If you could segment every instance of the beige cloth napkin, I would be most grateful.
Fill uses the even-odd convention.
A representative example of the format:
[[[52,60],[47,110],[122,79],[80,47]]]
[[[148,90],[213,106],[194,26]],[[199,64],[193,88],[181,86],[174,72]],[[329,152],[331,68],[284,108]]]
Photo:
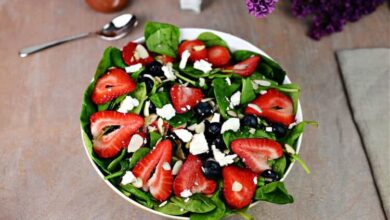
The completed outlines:
[[[390,49],[379,48],[377,49],[364,49],[346,50],[337,52],[338,59],[345,85],[351,106],[354,119],[356,123],[364,145],[373,173],[376,185],[387,217],[390,218],[390,146],[389,142],[390,136],[389,129],[390,123],[389,119],[390,109],[389,79],[390,71]]]

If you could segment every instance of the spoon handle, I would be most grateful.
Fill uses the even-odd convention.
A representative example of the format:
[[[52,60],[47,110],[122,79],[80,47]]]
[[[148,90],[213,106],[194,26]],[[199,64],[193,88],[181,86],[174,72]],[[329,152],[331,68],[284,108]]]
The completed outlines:
[[[59,40],[55,40],[47,43],[36,45],[30,47],[24,48],[19,51],[19,56],[22,57],[26,57],[31,54],[34,53],[41,51],[48,48],[52,47],[68,42],[79,39],[95,35],[95,33],[83,33],[77,35],[69,36]]]

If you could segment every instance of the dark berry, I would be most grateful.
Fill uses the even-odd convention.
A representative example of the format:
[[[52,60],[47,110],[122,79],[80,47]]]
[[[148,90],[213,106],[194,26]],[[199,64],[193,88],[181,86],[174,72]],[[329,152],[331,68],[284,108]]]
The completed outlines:
[[[161,63],[157,61],[154,61],[152,62],[146,66],[146,71],[149,73],[153,76],[163,76],[164,74],[162,70],[162,65]]]
[[[218,122],[214,122],[210,123],[207,121],[206,120],[205,127],[205,134],[206,138],[210,139],[214,139],[216,136],[220,135],[221,131],[221,124]]]
[[[221,150],[222,150],[222,151],[227,149],[224,141],[222,135],[219,135],[213,139],[212,144],[214,144],[216,147],[217,148]]]
[[[279,180],[279,178],[277,174],[272,170],[268,169],[268,170],[263,171],[261,175],[263,177],[264,177],[266,183],[273,182]]]
[[[212,114],[213,112],[213,108],[210,103],[206,102],[201,102],[197,104],[195,108],[195,112],[198,118],[203,119]]]
[[[196,155],[203,161],[205,161],[211,158],[213,158],[213,155],[211,150],[208,150],[210,151],[200,154]]]
[[[280,138],[285,136],[287,132],[287,127],[282,124],[278,123],[273,123],[272,126],[272,131],[275,133],[276,137]]]
[[[258,123],[257,117],[253,115],[246,115],[246,117],[245,115],[243,119],[242,117],[242,124],[245,126],[247,126],[255,128],[257,127]]]
[[[156,106],[152,103],[154,102],[150,102],[149,109],[149,113],[156,113]]]
[[[221,171],[222,171],[221,167],[218,162],[217,162],[213,160],[207,160],[203,162],[202,166],[202,170],[207,179],[212,179],[216,180],[220,178],[221,178]]]
[[[152,80],[152,79],[148,77],[142,76],[140,80],[140,82],[144,82],[146,86],[147,92],[149,93],[153,88],[154,84],[154,80]]]

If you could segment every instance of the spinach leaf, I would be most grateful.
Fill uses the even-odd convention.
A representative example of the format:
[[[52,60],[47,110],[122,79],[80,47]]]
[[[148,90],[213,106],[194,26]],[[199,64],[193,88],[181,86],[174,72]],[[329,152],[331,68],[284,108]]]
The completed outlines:
[[[310,174],[311,173],[310,169],[307,165],[300,157],[298,154],[292,154],[288,155],[290,156],[292,161],[296,161],[300,164],[307,174]]]
[[[271,59],[267,57],[260,54],[255,53],[255,52],[244,50],[238,50],[233,53],[233,59],[237,61],[238,62],[245,60],[254,55],[257,55],[261,57],[260,62],[257,68],[257,72],[258,71],[269,79],[270,79],[274,80],[280,84],[282,84],[284,80],[286,73],[281,67],[280,65]]]
[[[292,196],[288,194],[287,190],[284,185],[283,182],[274,182],[267,184],[257,189],[255,195],[255,200],[258,200],[265,201],[277,204],[284,204],[293,203],[294,201]]]
[[[162,137],[160,133],[152,131],[152,132],[149,133],[150,139],[150,148],[153,148],[156,144],[158,140]]]
[[[146,85],[143,81],[143,83],[138,83],[137,85],[137,89],[130,94],[131,96],[139,101],[139,105],[130,111],[133,113],[139,114],[141,112],[143,105],[147,98],[147,92]]]
[[[122,68],[125,68],[126,66],[122,58],[122,53],[120,49],[116,48],[112,48],[111,53],[111,60],[114,66]]]
[[[276,89],[281,92],[289,96],[293,103],[294,114],[296,114],[298,108],[298,104],[300,93],[300,87],[296,84],[290,83],[292,84],[274,85],[273,86],[272,82],[270,86],[263,86],[259,85],[259,87],[256,91],[266,90],[272,88]]]
[[[212,82],[213,90],[214,88],[214,94],[219,108],[221,116],[226,119],[229,118],[226,111],[229,106],[229,102],[228,100],[233,93],[237,90],[238,90],[241,85],[241,81],[237,82],[237,80],[232,80],[232,81],[231,85],[228,84],[225,79],[221,78],[215,78]]]
[[[272,166],[272,170],[281,178],[282,178],[285,172],[287,164],[286,156],[284,154],[283,156],[275,160],[275,162]]]
[[[139,76],[145,69],[145,67],[143,67],[137,71],[133,73],[131,73],[131,77],[135,80],[137,80]]]
[[[150,208],[152,208],[155,204],[155,202],[151,195],[146,193],[130,184],[125,184],[127,185],[119,185],[119,187],[118,187],[121,191],[125,191],[126,192],[136,199],[137,201],[146,206]]]
[[[121,96],[120,96],[113,100],[104,104],[98,105],[98,111],[111,110],[117,109],[122,101],[126,98],[127,95],[125,94]]]
[[[170,103],[170,98],[168,92],[157,92],[149,97],[150,101],[157,107],[155,108],[161,108],[165,105]]]
[[[177,55],[177,51],[179,43],[180,31],[178,27],[168,24],[153,22],[147,22],[145,26],[144,31],[146,45],[149,51],[155,52],[161,54],[163,54],[175,58]]]
[[[150,149],[145,147],[143,147],[134,152],[130,160],[129,169],[133,169],[138,162],[140,160],[147,155],[150,151]]]
[[[219,190],[209,199],[215,204],[216,208],[213,210],[209,212],[205,213],[194,213],[190,215],[190,220],[218,220],[222,219],[225,215],[226,208],[225,204],[220,197],[220,192]]]
[[[171,215],[182,215],[188,212],[188,211],[182,208],[178,205],[177,204],[172,202],[168,202],[167,204],[161,207],[160,208],[159,206],[155,207],[155,211],[156,210],[163,213]]]
[[[192,196],[191,196],[189,201],[185,202],[183,198],[177,197],[171,197],[171,201],[173,202],[182,208],[188,211],[196,213],[204,213],[209,212],[215,209],[216,207],[214,203],[207,197],[201,194],[196,194]]]
[[[105,160],[97,157],[94,152],[93,150],[93,146],[92,142],[89,137],[85,131],[84,129],[82,132],[83,140],[88,152],[92,159],[97,165],[104,173],[108,174],[110,173],[107,169],[107,167],[110,162],[109,160]]]
[[[174,128],[178,127],[180,126],[191,120],[194,116],[192,111],[189,111],[183,114],[177,114],[171,119],[167,122]]]
[[[218,36],[216,34],[209,32],[202,32],[197,38],[197,39],[202,41],[207,47],[216,46],[220,46],[228,48],[228,46],[226,42]]]
[[[188,76],[195,78],[200,78],[205,77],[209,75],[209,73],[205,73],[199,70],[198,70],[191,66],[187,66],[183,69],[177,68],[175,69],[178,69],[180,73],[181,72]]]
[[[250,132],[248,127],[244,127],[239,131],[235,132],[230,130],[225,132],[223,135],[223,140],[227,147],[230,147],[231,142],[239,138],[266,138],[275,140],[275,137],[273,133],[266,132],[263,130],[257,129],[253,134]]]
[[[299,137],[303,132],[304,131],[304,127],[309,124],[309,125],[318,126],[318,122],[312,121],[303,121],[299,123],[290,130],[289,130],[287,134],[281,141],[283,143],[287,144],[291,146],[295,149],[295,144]]]
[[[112,162],[108,165],[107,170],[111,172],[114,172],[119,166],[120,165],[120,161],[122,161],[126,154],[126,149],[123,149],[121,153],[118,157],[111,161]]]
[[[105,180],[110,180],[115,178],[120,177],[124,175],[125,171],[120,170],[114,173],[112,173],[104,177]]]
[[[253,88],[252,81],[249,79],[251,78],[242,78],[242,88],[240,100],[240,104],[243,105],[244,105],[250,102],[256,98],[256,95]]]

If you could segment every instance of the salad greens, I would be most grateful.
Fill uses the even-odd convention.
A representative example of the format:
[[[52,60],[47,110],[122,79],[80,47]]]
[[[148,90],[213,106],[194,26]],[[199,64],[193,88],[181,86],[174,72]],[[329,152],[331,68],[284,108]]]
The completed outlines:
[[[136,114],[142,114],[148,100],[157,108],[161,108],[167,104],[173,104],[169,94],[165,88],[172,85],[172,82],[153,80],[153,86],[151,90],[145,82],[138,83],[136,90],[128,94],[122,95],[106,103],[97,105],[92,102],[91,95],[98,79],[112,67],[124,68],[128,66],[123,60],[121,49],[109,46],[104,52],[93,79],[85,91],[83,98],[80,120],[83,140],[89,155],[108,181],[115,186],[126,196],[147,207],[169,215],[186,216],[193,220],[217,220],[232,214],[239,214],[248,220],[254,218],[246,213],[248,207],[237,210],[232,209],[225,203],[223,193],[223,184],[220,180],[216,190],[210,197],[202,194],[194,194],[187,199],[173,196],[163,203],[156,201],[150,193],[138,188],[131,184],[121,184],[120,181],[127,171],[132,170],[140,160],[146,156],[156,144],[166,135],[156,131],[149,131],[148,136],[148,143],[134,152],[128,152],[125,148],[115,157],[108,159],[103,159],[97,156],[93,149],[92,135],[90,129],[90,116],[97,111],[117,110],[124,99],[129,96],[139,101],[139,105],[129,111]],[[173,68],[178,81],[203,89],[206,96],[212,98],[219,110],[222,120],[228,120],[231,116],[229,111],[234,111],[239,118],[245,106],[268,89],[275,89],[288,96],[292,101],[295,115],[297,111],[300,88],[297,84],[283,84],[286,73],[279,64],[267,57],[251,51],[243,50],[230,51],[227,43],[219,36],[210,32],[203,32],[196,38],[203,42],[207,47],[220,46],[227,48],[233,60],[237,62],[245,60],[254,55],[261,56],[259,65],[250,77],[243,77],[233,73],[233,71],[216,68],[206,73],[189,65],[181,69],[177,63],[173,63]],[[222,137],[228,151],[233,140],[240,138],[265,138],[275,140],[285,146],[283,156],[277,159],[268,161],[273,170],[279,177],[283,177],[290,164],[295,160],[300,163],[306,171],[311,172],[296,152],[297,142],[304,130],[305,125],[319,125],[315,121],[303,121],[289,129],[284,137],[277,137],[274,133],[264,130],[270,124],[263,119],[259,119],[259,127],[255,129],[242,125],[239,131],[229,130],[223,133]],[[178,27],[168,24],[147,21],[144,32],[146,46],[149,51],[174,58],[178,57],[178,49],[180,37],[180,31]],[[261,201],[279,204],[288,204],[294,201],[282,182],[277,181],[268,183],[263,177],[259,176],[255,195],[252,201]],[[192,111],[177,115],[166,121],[173,128],[198,123]],[[231,109],[231,97],[235,92],[240,92],[239,108]],[[145,66],[130,75],[134,80],[138,80],[147,71]],[[243,161],[235,160],[234,165],[244,167]],[[179,146],[188,151],[188,146]],[[199,82],[204,79],[204,86]],[[178,160],[175,156],[173,161]]]

